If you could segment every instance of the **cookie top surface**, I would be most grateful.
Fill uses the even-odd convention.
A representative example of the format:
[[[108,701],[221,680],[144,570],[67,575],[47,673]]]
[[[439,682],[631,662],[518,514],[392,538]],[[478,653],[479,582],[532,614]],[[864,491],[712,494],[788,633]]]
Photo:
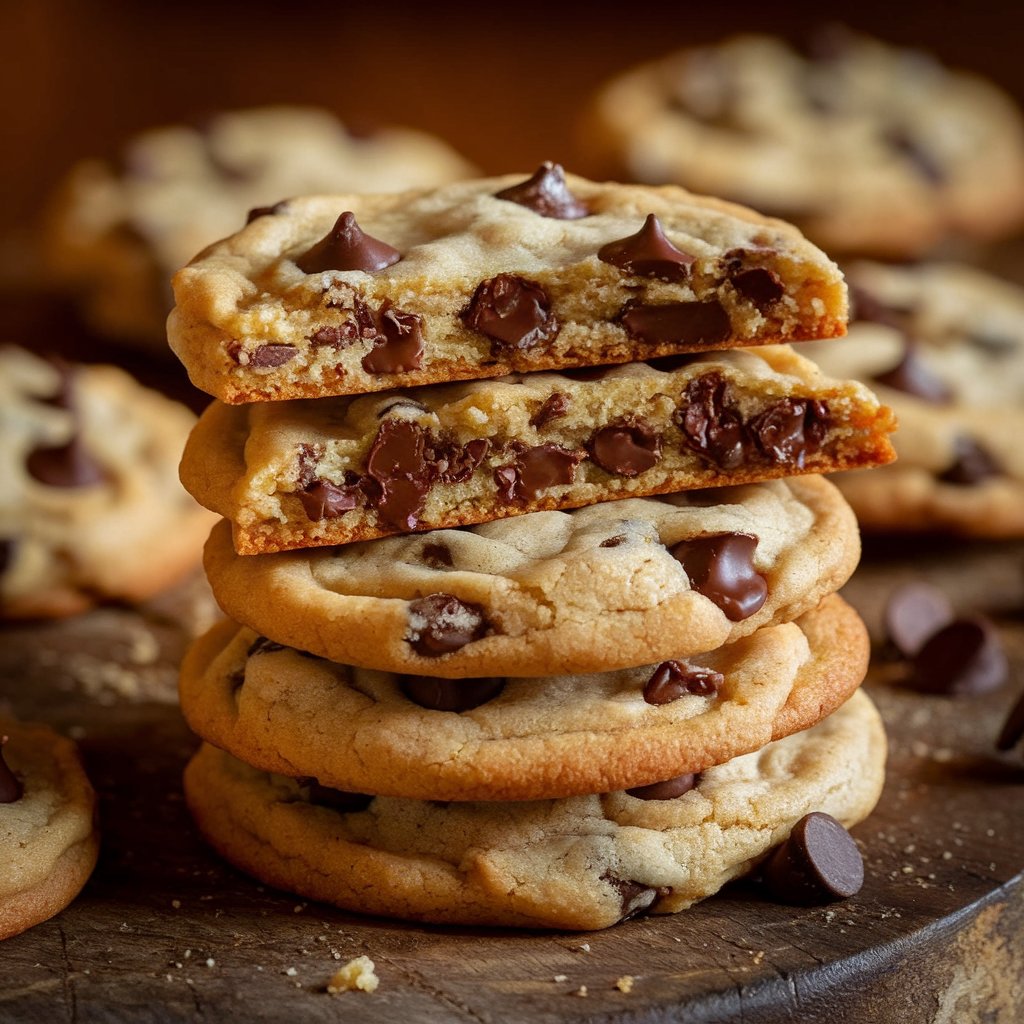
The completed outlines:
[[[265,770],[315,778],[320,784],[345,791],[442,800],[523,800],[627,789],[702,770],[814,724],[845,701],[863,678],[868,658],[868,637],[855,613],[835,594],[796,622],[767,627],[736,643],[693,658],[607,673],[528,679],[451,680],[377,672],[340,665],[271,643],[248,629],[224,622],[195,644],[182,668],[181,701],[187,720],[204,739]]]
[[[0,476],[4,481],[0,510],[0,613],[12,615],[61,614],[86,608],[98,596],[132,598],[152,594],[198,564],[203,537],[212,519],[180,486],[175,468],[194,417],[187,409],[142,386],[118,368],[107,366],[71,366],[47,361],[17,347],[0,348]]]
[[[324,549],[253,556],[235,555],[227,522],[215,528],[206,549],[206,569],[216,598],[228,615],[273,640],[347,664],[408,673],[454,677],[569,674],[641,665],[713,649],[766,625],[795,619],[845,582],[860,556],[855,518],[834,487],[818,476],[743,486],[603,503],[568,512],[540,512],[455,530],[440,530]]]
[[[227,402],[348,394],[523,371],[630,361],[650,355],[842,334],[846,315],[845,287],[837,267],[790,226],[739,207],[675,189],[590,182],[548,163],[531,179],[518,175],[474,180],[402,195],[339,195],[296,198],[253,220],[244,230],[203,252],[173,279],[177,305],[168,322],[169,341],[197,385]],[[543,176],[573,212],[521,198],[524,182]]]
[[[708,189],[794,221],[828,251],[897,256],[921,254],[949,233],[980,237],[1009,233],[1024,214],[1024,126],[1012,99],[978,76],[948,69],[923,52],[895,47],[841,28],[820,34],[804,55],[776,37],[742,34],[716,45],[683,50],[620,75],[600,90],[584,128],[584,143],[600,158],[636,180],[676,182],[699,191]]]
[[[886,746],[881,720],[867,696],[860,692],[818,725],[702,773],[694,788],[673,799],[641,799],[622,792],[549,801],[450,804],[380,797],[350,814],[316,802],[326,796],[289,778],[262,773],[207,745],[186,769],[186,797],[202,831],[228,860],[272,884],[358,911],[428,921],[578,929],[601,928],[643,911],[675,912],[717,891],[724,883],[752,868],[809,811],[825,811],[849,826],[867,816],[879,797],[883,780]]]

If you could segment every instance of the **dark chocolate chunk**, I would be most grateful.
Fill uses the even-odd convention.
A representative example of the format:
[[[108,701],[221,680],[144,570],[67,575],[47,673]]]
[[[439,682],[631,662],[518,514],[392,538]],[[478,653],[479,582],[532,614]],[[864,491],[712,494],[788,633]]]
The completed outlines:
[[[439,447],[436,453],[439,463],[439,479],[446,483],[458,483],[469,479],[480,465],[489,450],[490,442],[487,438],[476,438],[463,445],[451,445]]]
[[[364,811],[374,799],[373,795],[348,792],[321,785],[316,779],[308,778],[299,778],[297,782],[307,788],[309,802],[316,805],[323,806],[342,813],[350,813]]]
[[[616,267],[628,274],[658,278],[665,281],[682,281],[688,277],[694,257],[679,250],[665,236],[657,217],[653,213],[648,215],[641,229],[634,235],[607,243],[600,248],[597,255],[600,260]]]
[[[712,345],[724,341],[730,335],[731,323],[727,313],[717,300],[672,303],[659,305],[647,305],[630,302],[621,311],[619,318],[629,335],[636,340],[650,344],[701,344]]]
[[[271,205],[252,208],[248,212],[246,220],[247,225],[259,218],[267,216],[277,215],[286,211],[288,207],[288,200],[283,200]]]
[[[948,386],[921,362],[912,343],[907,343],[902,358],[893,368],[875,376],[875,382],[904,392],[934,404],[946,404],[952,400],[952,391]]]
[[[379,332],[373,348],[362,360],[362,366],[367,372],[388,374],[415,370],[421,368],[424,349],[423,322],[420,316],[402,311],[386,303],[381,308],[378,315]]]
[[[488,625],[481,606],[461,601],[452,594],[436,593],[409,602],[409,630],[406,640],[419,655],[426,657],[438,657],[460,649],[485,635]]]
[[[697,774],[687,773],[674,778],[643,786],[636,787],[626,790],[626,794],[642,800],[655,800],[659,801],[673,799],[694,789],[697,784]]]
[[[336,518],[358,507],[363,492],[358,482],[340,486],[325,480],[318,480],[297,494],[310,521]]]
[[[593,461],[607,472],[627,477],[634,477],[656,465],[661,456],[661,434],[641,418],[631,418],[598,429],[591,436],[588,445]]]
[[[288,362],[296,356],[298,350],[294,345],[273,343],[259,345],[249,354],[248,361],[249,366],[264,368],[273,367],[278,367]]]
[[[742,296],[750,301],[760,310],[765,310],[784,296],[785,290],[782,281],[776,273],[766,268],[750,268],[731,275],[732,284]]]
[[[401,676],[399,684],[401,691],[409,700],[423,708],[440,711],[459,712],[475,708],[498,696],[504,690],[505,680],[496,678],[446,679],[428,676]]]
[[[1001,751],[1009,751],[1019,743],[1024,737],[1024,695],[1023,693],[1007,714],[996,742],[997,749]]]
[[[554,219],[578,219],[589,215],[589,210],[585,204],[572,195],[566,183],[562,166],[546,160],[530,178],[523,182],[495,193],[496,198],[513,202],[528,208],[542,216]]]
[[[766,579],[754,569],[752,558],[758,543],[757,536],[740,533],[726,533],[698,537],[679,543],[670,552],[681,563],[689,578],[692,589],[713,601],[731,621],[741,621],[756,613],[765,602],[768,590]]]
[[[491,339],[493,353],[497,355],[510,350],[527,350],[553,340],[557,334],[560,326],[550,307],[550,301],[542,286],[512,274],[500,274],[479,284],[468,306],[460,314],[464,323],[469,329],[479,331]]]
[[[1004,472],[1000,464],[990,452],[968,435],[958,435],[954,442],[955,459],[951,466],[939,475],[938,479],[943,482],[961,486],[973,486],[995,477],[1002,476]]]
[[[517,449],[515,463],[510,466],[501,467],[495,473],[494,478],[500,494],[507,501],[522,503],[537,499],[545,490],[555,486],[570,484],[574,481],[577,466],[584,456],[582,452],[569,450],[554,444],[543,444],[531,447],[522,446]]]
[[[887,639],[901,656],[911,659],[918,653],[928,638],[952,621],[955,615],[952,605],[944,593],[937,588],[921,580],[917,580],[899,586],[890,594],[883,615]]]
[[[719,372],[711,372],[696,378],[687,385],[674,418],[690,448],[698,454],[722,469],[734,469],[744,461],[746,436],[741,416],[733,401],[730,385]]]
[[[312,274],[331,270],[377,272],[402,260],[401,253],[389,245],[364,233],[357,223],[354,214],[348,211],[342,213],[329,233],[305,253],[295,258],[295,262],[304,273]]]
[[[18,801],[23,794],[23,788],[20,781],[7,764],[3,755],[3,746],[7,741],[8,737],[4,736],[0,741],[0,804],[9,804]]]
[[[247,651],[247,656],[251,657],[262,654],[280,651],[285,649],[285,645],[273,641],[264,636],[258,636],[249,647]]]
[[[923,692],[953,696],[969,696],[987,693],[999,688],[1006,682],[1009,670],[1007,657],[994,626],[981,616],[974,616],[955,620],[931,635],[924,643],[913,658],[910,685]]]
[[[530,425],[540,429],[556,418],[560,418],[566,414],[570,405],[570,396],[564,392],[554,392],[547,398],[529,420]]]
[[[777,400],[747,424],[748,435],[753,438],[762,455],[770,462],[802,469],[807,455],[813,455],[819,450],[827,432],[830,420],[828,406],[825,402],[787,397]]]
[[[658,665],[645,685],[643,692],[644,700],[651,705],[661,705],[670,703],[686,695],[713,696],[725,680],[723,674],[702,666],[695,666],[676,660],[669,660]]]
[[[438,464],[428,461],[426,454],[427,432],[417,424],[409,421],[391,418],[383,421],[367,456],[367,475],[362,484],[371,507],[375,508],[383,522],[401,531],[415,530],[428,491],[435,478]]]
[[[810,905],[851,897],[861,889],[864,879],[863,858],[855,842],[840,822],[823,812],[811,812],[797,822],[788,838],[768,859],[763,870],[763,878],[774,897],[782,902]]]
[[[453,558],[450,548],[445,544],[433,542],[427,542],[422,548],[420,554],[425,563],[432,568],[453,567]]]
[[[621,914],[620,921],[624,921],[641,914],[650,909],[657,899],[671,894],[671,887],[651,887],[638,882],[620,878],[607,871],[599,877],[616,890],[621,900]]]
[[[103,468],[88,452],[80,436],[76,433],[66,444],[52,447],[42,447],[32,450],[26,458],[26,470],[37,481],[51,487],[70,488],[93,486],[104,482],[106,474]]]
[[[923,179],[931,185],[938,186],[945,184],[948,179],[947,170],[938,159],[922,145],[921,141],[913,136],[910,131],[904,128],[891,128],[885,132],[884,138],[886,143],[900,155],[905,157]]]

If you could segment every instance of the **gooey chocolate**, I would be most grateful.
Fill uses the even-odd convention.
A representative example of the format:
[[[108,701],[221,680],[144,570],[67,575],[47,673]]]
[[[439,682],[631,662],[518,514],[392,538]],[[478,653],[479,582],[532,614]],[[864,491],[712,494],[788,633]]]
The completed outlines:
[[[446,679],[431,676],[411,675],[400,677],[399,688],[410,701],[425,709],[453,712],[460,712],[473,709],[495,698],[504,690],[505,679],[492,678]]]
[[[544,217],[568,220],[583,218],[589,214],[587,206],[569,191],[561,165],[546,160],[530,178],[523,182],[495,193],[495,197],[521,205]]]
[[[632,339],[652,345],[670,344],[711,345],[724,341],[731,333],[731,322],[726,311],[716,299],[702,301],[693,301],[651,305],[630,301],[621,310],[618,318]]]
[[[764,605],[768,591],[767,580],[753,567],[753,556],[758,543],[757,536],[740,533],[725,533],[698,537],[676,544],[670,553],[681,563],[689,578],[691,587],[717,605],[731,621],[741,621],[756,613]]]
[[[409,628],[405,639],[417,654],[426,657],[438,657],[458,650],[470,643],[483,637],[487,631],[488,625],[481,606],[465,602],[450,594],[436,593],[409,602]]]
[[[500,497],[507,502],[523,504],[536,499],[550,487],[573,484],[577,467],[584,456],[583,452],[569,450],[554,444],[544,444],[536,446],[514,445],[515,461],[510,465],[498,467],[494,473],[494,481]]]
[[[642,418],[632,417],[596,430],[591,436],[588,446],[593,461],[603,469],[610,473],[631,478],[654,467],[660,459],[662,441],[661,434]]]
[[[479,284],[469,304],[460,315],[467,328],[480,332],[492,340],[492,353],[497,356],[518,350],[523,351],[540,346],[555,339],[561,325],[552,312],[549,297],[539,284],[511,274],[500,274]]]

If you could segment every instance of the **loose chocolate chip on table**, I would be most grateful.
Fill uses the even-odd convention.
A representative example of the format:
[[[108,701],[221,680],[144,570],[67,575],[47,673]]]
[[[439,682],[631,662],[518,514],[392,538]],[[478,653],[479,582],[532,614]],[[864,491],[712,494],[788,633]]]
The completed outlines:
[[[77,433],[65,445],[35,448],[26,458],[26,467],[30,475],[39,482],[51,487],[72,488],[91,486],[101,483],[107,478],[103,468],[90,454]]]
[[[311,274],[332,270],[373,272],[383,269],[400,261],[403,257],[399,251],[386,243],[364,233],[357,223],[353,212],[347,211],[342,213],[329,233],[305,253],[295,258],[295,262],[304,273]]]
[[[23,788],[19,780],[7,764],[3,755],[3,746],[9,738],[5,736],[0,739],[0,804],[6,804],[13,803],[19,800],[23,794]]]
[[[469,329],[478,331],[492,340],[495,355],[510,350],[526,350],[553,340],[561,326],[551,311],[549,296],[540,285],[512,274],[500,274],[479,284],[469,304],[459,315]]]
[[[660,458],[661,450],[661,434],[641,418],[632,418],[601,428],[593,433],[588,443],[592,458],[600,467],[610,473],[627,477],[634,477],[656,465]]]
[[[954,442],[954,462],[937,478],[943,482],[961,486],[972,486],[993,478],[1003,475],[1003,469],[993,455],[979,443],[967,435],[958,435]]]
[[[442,593],[435,593],[409,602],[409,631],[405,639],[419,655],[426,657],[438,657],[455,651],[484,636],[488,627],[482,607],[475,604],[463,602],[453,595]]]
[[[661,705],[670,703],[686,695],[710,696],[715,694],[724,681],[724,676],[717,671],[701,666],[695,666],[676,660],[669,660],[658,665],[645,685],[643,692],[644,700],[651,705]]]
[[[614,875],[609,870],[599,876],[615,889],[619,895],[621,902],[621,921],[637,916],[650,908],[657,899],[671,894],[671,887],[651,887],[638,882],[620,878]]]
[[[829,424],[828,404],[822,401],[798,399],[786,397],[778,400],[746,424],[748,435],[753,438],[762,455],[769,461],[778,464],[803,468],[806,456],[816,454],[826,436]]]
[[[288,207],[288,200],[283,200],[271,205],[252,208],[248,212],[246,220],[247,225],[259,218],[267,216],[277,215],[286,211]]]
[[[997,750],[1008,751],[1017,745],[1024,737],[1024,693],[1021,696],[1010,710],[1004,722],[996,743]]]
[[[853,896],[861,889],[864,879],[863,858],[855,842],[840,822],[824,812],[811,812],[797,822],[788,838],[768,859],[762,872],[763,879],[774,897],[783,902],[809,905]]]
[[[349,813],[362,811],[366,809],[374,799],[373,795],[348,792],[321,785],[315,778],[301,778],[296,781],[308,790],[309,802],[321,806],[327,807],[343,813]]]
[[[746,455],[746,437],[741,416],[733,401],[730,385],[720,373],[712,372],[700,376],[690,382],[685,389],[679,406],[674,414],[675,421],[684,435],[687,446],[723,470],[735,468],[743,462]]]
[[[285,646],[270,639],[264,636],[258,636],[249,647],[247,651],[247,656],[251,657],[262,654],[280,651],[285,649]]]
[[[626,790],[627,794],[639,799],[660,801],[673,799],[690,791],[697,785],[697,775],[690,773],[659,782]]]
[[[584,456],[582,452],[569,450],[557,445],[549,443],[530,447],[522,446],[516,453],[515,462],[510,466],[499,467],[494,476],[495,483],[502,497],[507,501],[524,503],[537,498],[546,490],[555,486],[571,484],[574,480],[577,467]]]
[[[542,404],[529,420],[530,425],[540,429],[556,418],[560,418],[566,414],[570,405],[570,396],[564,392],[553,392]]]
[[[248,357],[248,365],[261,368],[271,368],[283,365],[293,359],[297,353],[297,349],[294,345],[273,343],[260,345],[251,352]]]
[[[445,544],[429,542],[424,544],[420,554],[425,563],[430,567],[435,569],[442,566],[449,567],[453,567],[453,557],[450,548]]]
[[[944,593],[937,588],[923,581],[912,581],[898,587],[890,594],[883,613],[883,618],[887,639],[902,657],[910,658],[916,655],[929,637],[951,622],[955,616],[952,605]]]
[[[490,678],[449,679],[417,675],[401,677],[399,686],[403,694],[412,702],[427,709],[452,712],[460,712],[475,708],[498,696],[504,688],[504,679]]]
[[[932,404],[948,404],[952,399],[952,391],[947,385],[922,363],[913,344],[908,342],[900,361],[891,369],[874,377],[875,382],[912,395]]]
[[[782,281],[776,273],[766,268],[749,268],[731,275],[732,284],[742,296],[750,301],[760,310],[766,309],[783,297],[785,290]]]
[[[1005,683],[1009,670],[1007,657],[995,628],[989,621],[979,616],[954,620],[931,635],[913,658],[910,685],[923,692],[955,696],[981,695],[997,689]]]
[[[705,596],[717,605],[731,621],[741,621],[756,613],[765,602],[768,590],[766,579],[754,569],[752,558],[758,543],[757,537],[739,532],[696,537],[678,544],[671,549],[671,554],[681,563],[689,578],[692,589]]]
[[[378,320],[379,333],[371,350],[362,360],[362,367],[369,373],[382,373],[386,374],[404,372],[421,368],[424,349],[423,324],[421,316],[405,312],[385,302],[379,311]]]
[[[570,220],[582,218],[590,214],[587,206],[573,195],[568,188],[561,165],[546,160],[530,178],[523,182],[495,193],[495,197],[522,205],[545,217]]]
[[[636,234],[607,243],[600,248],[597,255],[602,262],[608,263],[631,275],[652,277],[667,281],[681,281],[687,278],[695,258],[675,247],[665,236],[658,218],[652,213],[648,215],[643,225]]]
[[[636,340],[650,344],[702,344],[713,345],[726,339],[732,330],[729,316],[718,301],[712,300],[651,305],[639,304],[632,301],[626,304],[619,315],[619,319],[630,336]]]

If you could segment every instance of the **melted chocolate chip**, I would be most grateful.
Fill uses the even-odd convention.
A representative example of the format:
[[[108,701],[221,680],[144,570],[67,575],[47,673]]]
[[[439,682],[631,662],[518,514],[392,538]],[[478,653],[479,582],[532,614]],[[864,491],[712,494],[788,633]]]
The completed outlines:
[[[952,392],[948,386],[921,362],[913,344],[907,343],[901,360],[891,369],[874,377],[875,382],[915,396],[927,402],[935,404],[946,404],[952,400]]]
[[[453,557],[450,548],[444,544],[432,542],[427,542],[421,550],[420,556],[429,567],[436,569],[442,567],[453,567]]]
[[[478,707],[496,697],[503,691],[505,683],[504,679],[490,678],[448,679],[419,675],[401,677],[399,686],[404,695],[412,702],[427,709],[452,712],[460,712]]]
[[[841,823],[831,816],[821,812],[811,812],[797,822],[788,838],[768,860],[763,870],[763,879],[775,898],[783,902],[810,905],[852,896],[861,889],[864,879],[863,858],[856,844]]]
[[[409,630],[406,640],[417,654],[426,657],[438,657],[458,650],[485,635],[488,625],[481,606],[464,602],[452,595],[443,593],[435,593],[409,602]]]
[[[671,553],[682,565],[688,576],[692,588],[715,603],[731,621],[741,621],[756,613],[765,602],[768,590],[766,579],[754,569],[752,559],[758,543],[757,537],[739,532],[696,537],[672,547]]]
[[[562,166],[546,160],[530,178],[523,182],[495,193],[495,197],[522,205],[544,217],[569,220],[585,217],[590,212],[585,204],[572,195],[566,183]]]
[[[584,453],[569,450],[554,444],[543,444],[538,446],[518,448],[514,465],[502,467],[495,471],[494,479],[500,494],[507,502],[524,503],[534,500],[551,487],[570,484],[574,481],[576,469]]]
[[[594,462],[609,473],[629,477],[634,477],[652,468],[659,461],[661,453],[661,434],[641,418],[631,418],[620,423],[604,427],[592,433],[588,446]]]
[[[745,454],[745,434],[741,416],[733,401],[730,385],[720,373],[712,372],[697,377],[687,385],[674,418],[684,436],[686,444],[699,455],[723,469],[734,469],[743,462]]]
[[[315,347],[329,347],[339,350],[349,347],[357,340],[358,330],[355,324],[351,322],[346,322],[340,325],[318,327],[309,337],[310,343]]]
[[[658,278],[665,281],[681,281],[687,278],[695,258],[679,250],[666,238],[657,217],[652,213],[646,219],[640,230],[634,235],[607,243],[600,248],[597,255],[600,260],[616,267],[628,274]]]
[[[437,466],[426,458],[427,432],[417,424],[406,420],[386,419],[382,423],[368,453],[366,467],[367,477],[362,484],[371,507],[375,509],[383,522],[401,531],[409,531],[415,529],[427,492],[435,478]]]
[[[249,647],[247,651],[247,656],[251,657],[262,654],[280,651],[285,649],[284,645],[271,640],[264,636],[258,636]]]
[[[354,214],[348,211],[342,213],[329,233],[304,254],[296,257],[295,262],[304,273],[312,274],[331,270],[377,272],[402,260],[401,253],[389,245],[364,233],[357,223]]]
[[[642,800],[653,800],[660,801],[674,799],[696,788],[698,776],[692,773],[687,773],[667,780],[626,790],[626,794]]]
[[[747,424],[748,435],[753,438],[758,448],[767,461],[778,464],[803,468],[807,455],[812,455],[818,451],[826,436],[830,420],[828,406],[825,402],[791,398],[782,398],[773,403]]]
[[[643,694],[645,702],[654,705],[668,704],[686,695],[711,696],[717,693],[724,680],[724,676],[717,671],[701,666],[692,666],[685,662],[671,660],[659,664],[644,687]]]
[[[545,426],[554,419],[564,416],[568,411],[570,404],[570,396],[563,392],[553,392],[542,404],[529,420],[529,424],[539,429]]]
[[[356,476],[356,482],[340,486],[325,480],[318,480],[297,493],[307,516],[311,521],[336,518],[358,507],[363,492]]]
[[[321,785],[316,779],[308,778],[301,778],[296,781],[307,788],[309,802],[316,805],[326,807],[342,813],[350,813],[364,811],[374,799],[373,795],[348,792]]]
[[[984,618],[977,616],[955,620],[943,627],[929,637],[913,657],[910,685],[923,692],[952,696],[968,696],[985,694],[999,688],[1006,682],[1009,670],[1007,657],[994,627]]]
[[[8,741],[5,735],[0,741],[0,804],[9,804],[19,801],[23,794],[23,788],[19,780],[7,764],[3,755],[3,744]]]
[[[996,742],[997,749],[1001,751],[1009,751],[1019,743],[1024,737],[1024,695],[1023,693],[1007,714]]]
[[[444,483],[457,483],[467,481],[480,465],[490,448],[490,441],[484,437],[468,441],[464,446],[454,445],[440,447],[436,454],[445,467],[440,469],[439,478]]]
[[[727,313],[717,300],[683,302],[658,305],[647,305],[630,302],[623,308],[619,318],[629,335],[636,340],[650,344],[703,344],[712,345],[724,341],[731,333],[731,323]]]
[[[938,479],[943,482],[961,486],[973,486],[1003,474],[1003,469],[993,455],[976,441],[967,435],[959,435],[954,442],[955,459],[952,465],[939,475]]]
[[[412,371],[421,368],[424,349],[423,326],[422,318],[415,314],[404,312],[386,303],[379,312],[377,323],[379,332],[375,340],[374,348],[362,359],[362,366],[367,372],[387,374]]]
[[[633,881],[620,878],[610,872],[606,872],[599,877],[616,890],[621,900],[621,914],[620,921],[624,921],[641,914],[650,909],[657,899],[671,894],[671,887],[652,887]]]
[[[102,466],[89,454],[77,432],[65,445],[35,448],[26,458],[26,469],[35,480],[50,487],[69,488],[92,486],[105,482],[106,475]]]
[[[766,268],[750,268],[731,275],[732,284],[742,296],[750,301],[760,310],[766,309],[783,297],[785,290],[782,281],[776,273]]]
[[[493,354],[499,355],[510,350],[527,350],[553,340],[558,332],[560,325],[551,311],[549,298],[541,286],[524,278],[509,274],[501,274],[478,285],[470,303],[460,315],[467,328],[478,331],[491,339]]]
[[[264,368],[278,367],[288,362],[296,356],[298,350],[294,345],[273,343],[259,345],[249,354],[248,361],[249,366]]]
[[[266,216],[278,215],[286,211],[288,207],[288,200],[283,200],[271,205],[252,208],[248,212],[246,220],[247,225],[259,218]]]
[[[883,613],[884,624],[888,641],[901,656],[911,658],[917,654],[929,637],[951,622],[956,617],[951,603],[941,590],[923,581],[918,580],[907,583],[897,588],[890,594]]]

